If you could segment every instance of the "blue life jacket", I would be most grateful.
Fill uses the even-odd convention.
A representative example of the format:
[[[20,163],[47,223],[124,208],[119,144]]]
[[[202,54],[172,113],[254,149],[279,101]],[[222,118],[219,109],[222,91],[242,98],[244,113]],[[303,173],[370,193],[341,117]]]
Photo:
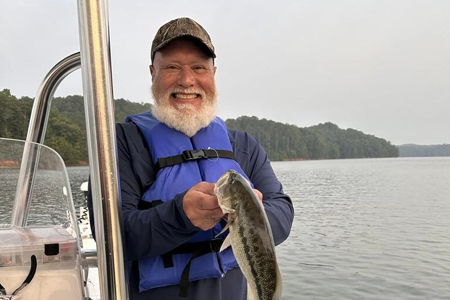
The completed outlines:
[[[212,149],[233,151],[227,132],[226,124],[217,116],[207,127],[200,130],[191,138],[167,126],[159,121],[150,112],[146,112],[141,114],[129,116],[126,121],[131,121],[136,124],[142,133],[148,145],[150,153],[154,164],[161,158],[179,155],[186,150]],[[159,169],[154,184],[142,195],[142,200],[149,202],[160,200],[164,202],[171,200],[178,194],[186,191],[196,184],[203,181],[215,183],[223,173],[230,169],[234,169],[247,178],[238,163],[234,159],[220,158],[211,158],[190,161]],[[162,256],[148,258],[139,261],[140,282],[139,286],[140,292],[153,288],[180,284],[181,275],[191,256],[190,252],[186,254],[172,254],[173,267],[165,268]],[[229,248],[219,253],[215,252],[207,253],[192,260],[189,275],[189,281],[193,281],[208,278],[220,278],[229,270],[238,266],[231,248]],[[200,232],[193,237],[188,243],[212,240],[223,228],[219,222],[215,227],[209,230]]]

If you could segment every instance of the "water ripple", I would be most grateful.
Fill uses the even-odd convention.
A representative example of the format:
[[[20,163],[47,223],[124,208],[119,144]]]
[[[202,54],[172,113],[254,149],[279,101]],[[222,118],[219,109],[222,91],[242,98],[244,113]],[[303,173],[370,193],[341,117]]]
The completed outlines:
[[[273,163],[273,167],[284,187],[293,200],[295,211],[295,219],[290,237],[276,249],[283,280],[283,300],[328,300],[332,299],[341,300],[420,300],[424,299],[445,300],[450,298],[450,158],[400,158],[396,159],[377,159],[280,162]],[[72,167],[68,168],[72,190],[77,207],[84,205],[84,198],[79,186],[88,178],[88,167]],[[43,220],[51,220],[58,208],[50,202],[34,211]],[[4,195],[0,195],[0,223],[5,221],[5,212],[11,209],[11,200]],[[6,188],[15,191],[15,186],[13,181]],[[47,192],[42,188],[41,193]]]
[[[292,197],[295,209],[295,217],[292,233],[288,240],[276,248],[284,281],[283,299],[393,299],[450,299],[450,158],[425,158],[405,159],[394,159],[339,160],[331,161],[282,162],[272,164],[288,195]]]

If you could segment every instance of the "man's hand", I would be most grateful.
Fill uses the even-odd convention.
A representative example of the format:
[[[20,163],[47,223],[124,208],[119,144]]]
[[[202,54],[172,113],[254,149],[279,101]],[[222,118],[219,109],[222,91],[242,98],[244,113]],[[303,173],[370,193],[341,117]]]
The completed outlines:
[[[258,198],[262,203],[263,198],[263,194],[258,190],[257,189],[253,189],[253,190],[258,197]]]
[[[200,182],[189,189],[183,199],[183,208],[184,212],[191,222],[194,225],[204,230],[212,229],[221,219],[224,215],[221,208],[219,207],[217,198],[214,193],[215,183]]]

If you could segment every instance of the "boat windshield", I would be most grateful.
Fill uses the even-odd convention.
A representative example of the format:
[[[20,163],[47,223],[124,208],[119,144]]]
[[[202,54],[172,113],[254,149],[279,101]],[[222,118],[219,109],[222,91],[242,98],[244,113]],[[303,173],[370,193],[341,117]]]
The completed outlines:
[[[27,226],[59,226],[65,229],[75,237],[77,232],[75,228],[76,224],[70,186],[66,168],[64,163],[59,154],[52,149],[44,145],[17,140],[0,138],[0,227],[6,228],[10,227],[16,192],[18,184],[19,176],[25,145],[29,145],[30,152],[30,157],[36,158],[34,164],[36,169],[32,182],[32,186],[30,194],[31,201],[27,221]]]

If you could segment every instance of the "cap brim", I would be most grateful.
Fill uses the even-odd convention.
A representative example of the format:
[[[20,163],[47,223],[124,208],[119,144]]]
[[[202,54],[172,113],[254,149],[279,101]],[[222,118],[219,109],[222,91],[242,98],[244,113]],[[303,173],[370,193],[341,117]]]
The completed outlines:
[[[172,41],[178,38],[185,37],[189,37],[193,38],[197,40],[203,45],[204,45],[207,50],[208,50],[210,55],[212,58],[216,58],[216,56],[213,50],[200,38],[196,36],[186,33],[181,33],[183,34],[176,35],[166,40],[157,46],[153,49],[152,57],[152,61],[153,60],[155,53],[162,48]]]

